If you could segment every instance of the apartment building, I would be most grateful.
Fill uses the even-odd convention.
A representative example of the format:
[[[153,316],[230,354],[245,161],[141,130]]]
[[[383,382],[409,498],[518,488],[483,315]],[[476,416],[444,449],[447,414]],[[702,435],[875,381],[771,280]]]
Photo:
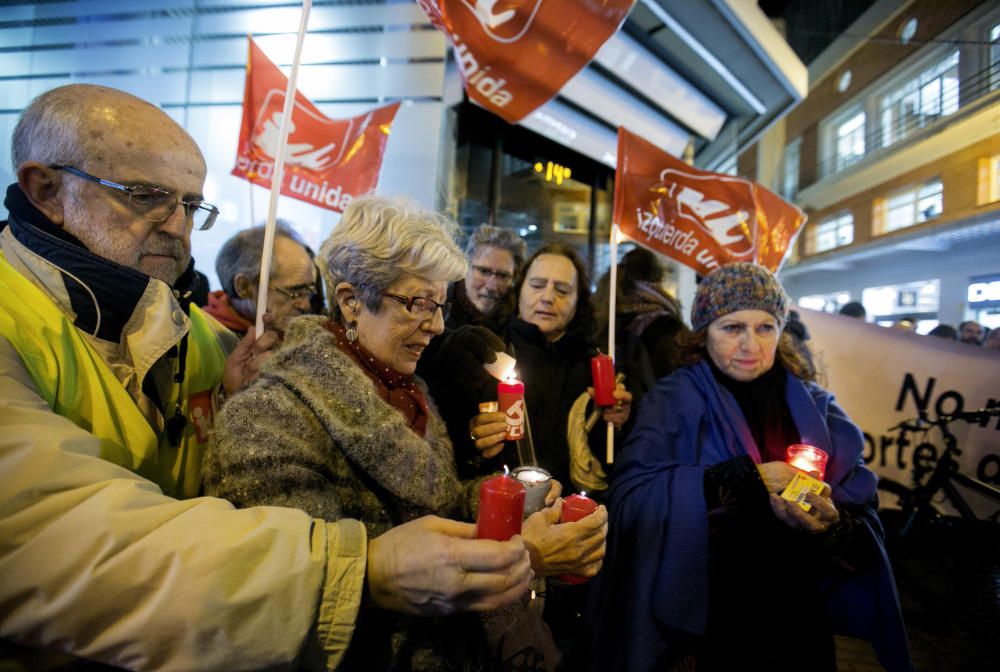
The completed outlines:
[[[834,311],[848,301],[862,301],[871,320],[888,325],[906,314],[917,318],[922,333],[941,322],[955,325],[969,318],[1000,328],[1000,4],[995,2],[915,0],[876,3],[810,64],[810,87],[806,99],[758,142],[739,155],[739,171],[769,185],[807,211],[810,218],[780,276],[794,299],[805,307]]]

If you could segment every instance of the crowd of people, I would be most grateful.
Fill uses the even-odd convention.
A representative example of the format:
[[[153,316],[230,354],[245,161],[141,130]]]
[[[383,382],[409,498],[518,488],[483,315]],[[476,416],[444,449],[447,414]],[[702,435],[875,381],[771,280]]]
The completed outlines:
[[[927,335],[948,340],[953,340],[976,346],[982,346],[989,349],[1000,349],[1000,328],[991,329],[973,320],[961,322],[957,328],[949,324],[943,323],[938,324],[928,331]],[[867,319],[867,311],[860,302],[852,301],[841,307],[839,314],[863,320]],[[892,328],[909,332],[916,332],[918,319],[911,315],[905,315],[892,323]]]
[[[9,218],[0,233],[0,658],[13,670],[71,669],[78,658],[127,669],[600,670],[773,670],[802,665],[835,671],[834,634],[868,638],[889,672],[912,670],[895,587],[876,513],[875,475],[863,465],[861,431],[816,381],[804,329],[775,275],[754,263],[725,264],[701,280],[686,326],[681,305],[664,288],[657,256],[640,248],[627,252],[618,268],[615,362],[623,375],[604,406],[595,401],[590,364],[610,330],[607,276],[592,291],[586,263],[572,246],[549,242],[529,254],[523,239],[485,224],[460,249],[456,224],[407,200],[371,195],[354,199],[317,253],[286,222],[278,225],[262,335],[255,328],[264,229],[248,228],[225,243],[215,264],[223,288],[196,302],[191,231],[211,227],[219,212],[202,198],[207,165],[191,136],[159,108],[119,90],[72,84],[43,93],[24,111],[13,133],[16,179],[5,195]],[[480,485],[505,467],[541,466],[553,477],[542,507],[507,542],[475,538]],[[503,353],[513,357],[525,392],[527,442],[507,441],[507,416],[491,407],[499,391],[487,367]],[[802,442],[830,456],[822,488],[795,504],[778,496],[799,472],[785,462],[785,447]],[[560,523],[566,494],[584,491],[601,503],[592,514]]]

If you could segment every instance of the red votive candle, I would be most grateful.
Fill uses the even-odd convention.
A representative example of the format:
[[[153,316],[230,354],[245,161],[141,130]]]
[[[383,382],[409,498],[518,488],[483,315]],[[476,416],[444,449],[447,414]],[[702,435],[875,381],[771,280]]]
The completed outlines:
[[[595,403],[599,406],[612,406],[616,404],[616,400],[613,395],[616,385],[613,359],[609,355],[599,354],[592,358],[591,364]]]
[[[575,522],[593,513],[598,507],[598,503],[582,493],[580,494],[574,494],[564,499],[560,517],[560,523],[564,523]],[[567,583],[574,584],[581,584],[587,582],[590,577],[566,574],[558,576],[559,579]]]
[[[525,437],[524,384],[512,373],[510,377],[498,383],[498,394],[499,410],[506,415],[507,429],[506,440],[518,440]]]
[[[525,488],[521,483],[505,474],[483,481],[480,487],[479,498],[479,510],[477,522],[477,538],[505,541],[520,533],[525,501]]]
[[[786,463],[790,466],[794,467],[814,476],[820,480],[824,479],[828,456],[826,452],[816,447],[806,444],[796,444],[789,446],[786,450]]]

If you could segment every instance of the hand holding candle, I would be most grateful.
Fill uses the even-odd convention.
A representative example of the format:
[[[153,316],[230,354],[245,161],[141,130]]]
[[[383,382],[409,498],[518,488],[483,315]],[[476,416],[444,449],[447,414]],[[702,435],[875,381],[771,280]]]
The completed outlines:
[[[501,453],[504,449],[507,432],[506,414],[499,412],[498,401],[479,403],[479,414],[473,417],[469,423],[469,438],[473,443],[480,456],[485,459],[490,459]]]
[[[506,541],[520,533],[525,501],[525,489],[522,484],[506,473],[486,480],[480,485],[479,502],[479,510],[477,522],[476,535],[478,539],[492,539],[498,541]]]
[[[597,510],[598,506],[597,502],[590,498],[586,497],[585,493],[571,495],[563,500],[562,510],[560,518],[560,523],[569,523],[576,522],[588,516]],[[558,577],[562,581],[572,584],[583,584],[590,578],[573,574],[565,574]]]
[[[599,505],[595,511],[574,522],[560,523],[563,500],[553,506],[545,508],[526,518],[522,528],[522,537],[531,557],[532,568],[538,576],[554,577],[562,575],[575,575],[579,577],[592,577],[600,570],[605,555],[608,526],[608,511]]]

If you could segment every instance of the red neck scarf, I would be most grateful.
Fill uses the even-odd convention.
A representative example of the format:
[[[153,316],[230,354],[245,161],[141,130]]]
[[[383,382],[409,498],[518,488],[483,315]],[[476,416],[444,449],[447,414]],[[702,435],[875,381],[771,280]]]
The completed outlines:
[[[331,319],[325,323],[325,327],[333,334],[337,347],[361,368],[364,373],[372,380],[380,397],[403,415],[411,429],[421,437],[425,436],[428,413],[428,405],[422,392],[417,386],[413,375],[402,374],[391,369],[380,361],[357,341],[351,342],[346,338],[346,329],[340,324]]]

